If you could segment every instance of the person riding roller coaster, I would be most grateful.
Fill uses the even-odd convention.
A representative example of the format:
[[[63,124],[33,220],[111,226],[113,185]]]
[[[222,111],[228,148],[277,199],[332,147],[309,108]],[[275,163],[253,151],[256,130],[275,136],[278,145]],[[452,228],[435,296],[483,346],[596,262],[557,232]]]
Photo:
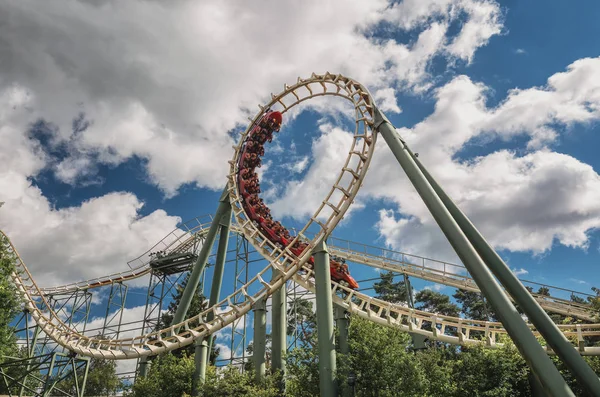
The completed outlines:
[[[261,191],[258,176],[254,169],[261,166],[261,158],[264,154],[264,143],[272,141],[273,132],[279,132],[282,122],[282,114],[278,112],[266,112],[266,114],[250,132],[244,144],[240,154],[240,160],[238,166],[238,181],[239,191],[243,199],[242,204],[251,221],[257,226],[270,241],[282,249],[289,246],[291,252],[299,257],[309,244],[297,240],[291,247],[290,244],[293,239],[287,229],[278,221],[272,219],[269,209],[258,195]],[[332,280],[353,289],[358,288],[358,284],[349,274],[348,267],[341,258],[333,257],[330,263],[330,272]],[[312,268],[314,264],[314,259],[311,255],[307,262],[308,267]]]

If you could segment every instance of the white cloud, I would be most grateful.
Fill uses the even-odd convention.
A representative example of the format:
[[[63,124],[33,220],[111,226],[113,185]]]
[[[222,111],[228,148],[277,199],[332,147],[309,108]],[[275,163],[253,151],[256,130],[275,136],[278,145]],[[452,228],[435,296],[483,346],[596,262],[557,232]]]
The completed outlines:
[[[525,49],[519,48],[515,50],[515,53],[518,54],[527,54],[527,51]]]
[[[398,106],[396,97],[394,89],[390,88],[386,88],[377,91],[373,96],[378,106],[382,111],[386,112],[397,113],[401,113],[402,109]]]
[[[28,0],[0,4],[1,58],[9,61],[0,72],[0,162],[0,200],[7,202],[0,212],[0,225],[10,235],[42,287],[123,270],[124,261],[138,255],[170,231],[179,219],[159,210],[141,217],[142,201],[130,192],[114,192],[71,207],[57,209],[32,180],[43,170],[51,170],[57,179],[68,184],[101,183],[95,175],[98,163],[116,165],[135,156],[142,159],[150,180],[170,196],[185,182],[218,190],[224,185],[233,139],[227,132],[243,124],[269,91],[279,91],[284,82],[294,82],[297,76],[328,71],[346,73],[372,88],[384,108],[400,112],[392,88],[401,88],[419,92],[431,86],[432,78],[426,70],[434,56],[464,57],[456,51],[456,39],[449,38],[447,29],[451,21],[459,24],[458,38],[487,12],[493,14],[500,10],[496,3],[485,1],[445,1],[424,8],[413,1],[406,2],[407,8],[389,20],[388,1],[336,1],[327,8],[315,0],[297,5],[273,1],[259,9],[240,1],[231,3],[182,1],[167,5],[156,2],[37,2]],[[299,214],[309,214],[314,210],[314,201],[304,199],[303,181],[293,181],[283,195],[298,206]],[[311,163],[306,175],[319,193],[330,186],[315,173],[320,166],[337,175],[335,157]],[[410,31],[416,39],[408,43],[378,39],[371,34],[386,20],[398,32]],[[349,140],[346,132],[330,128],[320,139],[321,154],[326,155]],[[28,134],[31,124],[43,118],[50,127],[46,133],[46,147]],[[480,40],[464,40],[465,54],[473,52],[485,42]],[[293,214],[283,200],[273,205],[279,214]],[[51,151],[58,148],[66,149],[62,157]]]
[[[309,157],[304,155],[301,159],[296,162],[292,164],[290,164],[290,169],[293,173],[297,173],[295,174],[301,173],[305,170],[309,163]]]
[[[215,347],[219,349],[219,359],[228,359],[233,358],[232,352],[229,346],[221,343],[217,343],[216,342]]]
[[[292,180],[285,184],[285,189],[282,196],[278,197],[273,203],[268,203],[275,217],[292,216],[298,218],[313,214],[316,209],[330,189],[341,170],[352,142],[352,134],[329,124],[324,124],[319,127],[322,135],[312,143],[312,156],[313,160],[303,180]],[[310,191],[310,195],[305,194]]]
[[[529,273],[526,269],[522,268],[516,269],[518,268],[513,268],[515,269],[511,269],[513,273],[517,276],[524,275]]]
[[[554,242],[573,247],[588,248],[588,231],[600,227],[600,203],[593,197],[600,197],[600,177],[592,167],[568,155],[554,152],[547,148],[531,150],[541,144],[555,141],[561,132],[560,127],[568,127],[574,123],[587,123],[600,119],[600,58],[576,60],[566,71],[549,77],[547,86],[511,91],[506,100],[495,108],[485,107],[485,86],[473,82],[465,76],[460,76],[438,90],[436,107],[431,115],[411,129],[403,128],[399,131],[432,174],[495,247],[518,251],[531,251],[538,254],[549,250]],[[381,148],[372,164],[378,171],[367,176],[363,194],[395,200],[399,211],[381,211],[378,226],[388,245],[417,253],[438,253],[449,260],[457,259],[425,206],[387,148]],[[522,155],[510,150],[500,150],[461,162],[453,156],[467,145],[483,145],[495,138],[509,139],[518,134],[529,136],[529,151]]]
[[[424,289],[427,289],[439,292],[440,291],[445,288],[446,288],[446,286],[439,284],[435,283],[437,284],[429,285],[426,286],[422,288]]]
[[[459,33],[451,40],[447,50],[453,56],[471,62],[475,51],[488,42],[491,37],[500,33],[502,26],[502,16],[498,4],[494,1],[483,1],[461,0],[457,1],[447,0],[406,0],[391,6],[387,13],[386,20],[399,24],[407,30],[436,19],[442,20],[446,23],[461,18],[461,14],[465,15],[465,20]]]
[[[589,282],[582,280],[573,278],[569,278],[568,280],[574,282],[578,284],[589,284]]]
[[[600,227],[600,203],[595,198],[600,197],[600,178],[593,168],[568,155],[555,152],[544,146],[557,140],[562,130],[576,123],[588,123],[600,119],[600,58],[577,60],[563,72],[549,77],[547,86],[511,90],[504,101],[494,108],[486,107],[487,87],[460,75],[436,91],[435,112],[412,128],[400,128],[399,132],[442,186],[496,247],[516,251],[530,251],[540,254],[550,249],[555,242],[572,247],[588,248],[588,231]],[[371,167],[378,172],[369,172],[357,199],[359,206],[370,198],[393,200],[398,207],[381,210],[377,226],[386,243],[395,249],[454,262],[458,259],[425,206],[382,139],[379,139]],[[337,171],[336,161],[341,162],[349,135],[338,128],[327,124],[321,126],[323,134],[313,145],[312,154],[315,160],[304,179],[288,182],[285,194],[272,205],[278,215],[302,216],[312,212],[319,202],[309,199],[323,197]],[[510,140],[517,135],[529,137],[528,150],[518,152],[504,149],[463,161],[454,156],[469,145],[484,145],[496,139]],[[307,199],[300,200],[301,192],[316,192]]]
[[[158,210],[146,216],[140,216],[139,211],[143,205],[135,196],[129,193],[111,193],[85,202],[79,207],[72,207],[54,210],[36,187],[25,185],[21,199],[7,200],[0,219],[3,228],[16,245],[24,260],[40,286],[45,287],[62,283],[102,276],[127,269],[126,262],[138,256],[152,246],[173,229],[180,219],[176,217],[168,216],[163,210]],[[23,229],[22,224],[38,226],[33,228]],[[0,177],[0,186],[4,185],[4,178]]]
[[[230,3],[181,1],[167,6],[157,2],[107,3],[102,4],[23,1],[0,6],[0,15],[10,19],[0,27],[0,33],[7,44],[0,55],[12,63],[0,74],[0,85],[18,83],[37,98],[31,109],[30,118],[42,117],[57,125],[56,136],[69,141],[78,151],[98,154],[97,160],[116,164],[134,156],[145,159],[150,179],[171,196],[181,184],[190,182],[216,189],[222,188],[227,168],[226,161],[206,161],[210,158],[229,158],[232,140],[225,132],[244,122],[249,109],[256,109],[256,103],[263,101],[270,90],[277,91],[284,82],[292,82],[299,75],[328,70],[348,74],[380,92],[384,106],[397,110],[390,87],[398,85],[421,90],[430,86],[427,67],[433,56],[449,51],[450,55],[469,58],[493,34],[487,26],[500,9],[495,2],[466,0],[435,2],[424,8],[413,1],[391,6],[387,1],[335,1],[326,8],[316,0],[298,5],[273,1],[257,9],[240,1]],[[61,162],[56,171],[59,178],[72,184],[96,162],[74,152],[75,158]],[[378,40],[370,35],[386,19],[394,30],[419,32],[415,43]],[[86,131],[72,135],[72,120],[83,112],[90,123]],[[446,48],[448,23],[455,20],[462,26],[457,37]]]

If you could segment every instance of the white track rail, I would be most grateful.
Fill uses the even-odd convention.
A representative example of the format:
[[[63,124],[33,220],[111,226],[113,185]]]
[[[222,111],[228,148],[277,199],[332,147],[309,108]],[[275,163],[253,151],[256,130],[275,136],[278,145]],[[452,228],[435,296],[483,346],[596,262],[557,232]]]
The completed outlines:
[[[466,270],[461,266],[448,264],[443,262],[434,262],[443,265],[439,268],[425,265],[425,261],[421,264],[412,262],[401,254],[399,258],[387,257],[340,247],[329,246],[330,253],[355,263],[363,264],[373,267],[400,273],[405,273],[410,276],[445,285],[475,292],[480,292],[479,288],[471,277],[457,273],[462,269]],[[589,306],[550,296],[533,293],[531,294],[545,310],[594,322],[594,317]]]
[[[442,315],[410,308],[380,300],[342,286],[332,281],[332,292],[333,302],[343,307],[353,314],[379,324],[423,335],[431,339],[464,346],[482,344],[488,347],[499,347],[503,345],[500,341],[502,335],[508,335],[501,322],[490,322],[466,319]],[[557,325],[560,329],[571,342],[576,345],[581,355],[600,355],[600,346],[585,346],[586,342],[584,337],[600,335],[600,324],[575,324],[573,325]],[[307,273],[294,275],[294,281],[310,291],[316,294],[313,269],[304,268]],[[554,353],[550,348],[546,347],[548,353]],[[533,332],[536,336],[540,337],[539,333]]]

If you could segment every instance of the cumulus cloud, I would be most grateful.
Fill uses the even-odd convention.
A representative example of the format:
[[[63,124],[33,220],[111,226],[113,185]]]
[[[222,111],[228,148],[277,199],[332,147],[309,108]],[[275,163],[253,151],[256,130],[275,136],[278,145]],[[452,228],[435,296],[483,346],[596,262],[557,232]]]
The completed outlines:
[[[346,73],[377,90],[390,110],[397,110],[390,87],[420,90],[430,87],[427,65],[435,55],[449,53],[467,59],[495,33],[487,27],[499,12],[497,3],[490,1],[432,1],[427,7],[412,1],[391,5],[385,0],[372,1],[336,1],[326,8],[316,1],[296,5],[274,1],[257,8],[240,1],[227,3],[182,1],[167,5],[156,2],[64,2],[40,3],[31,1],[10,2],[0,6],[0,33],[5,44],[0,54],[7,62],[0,76],[0,86],[17,83],[37,97],[31,108],[31,118],[45,118],[56,125],[56,139],[72,139],[72,144],[81,151],[95,151],[99,156],[93,160],[79,157],[60,165],[55,172],[61,180],[72,184],[97,161],[119,163],[133,156],[144,158],[150,179],[170,196],[183,184],[191,182],[214,189],[222,188],[227,168],[227,162],[206,161],[210,158],[230,157],[232,139],[226,132],[241,124],[269,91],[278,91],[284,82],[293,82],[298,75],[327,71]],[[403,43],[391,39],[381,40],[372,34],[385,21],[395,30],[419,33],[414,42]],[[72,137],[71,120],[82,112],[89,124],[85,132]],[[449,42],[446,29],[452,20],[461,26],[459,34]]]
[[[0,225],[11,236],[43,287],[122,270],[125,260],[138,255],[174,228],[179,219],[160,210],[141,216],[143,201],[129,192],[113,192],[70,207],[57,209],[33,181],[42,171],[50,171],[58,181],[73,185],[103,183],[95,175],[99,164],[117,165],[133,157],[141,159],[149,180],[171,197],[186,182],[218,190],[224,185],[228,164],[220,159],[231,157],[232,131],[243,125],[269,91],[279,92],[283,82],[293,82],[298,75],[307,76],[312,72],[342,72],[369,86],[387,110],[399,113],[394,90],[421,92],[434,84],[428,68],[434,56],[468,58],[487,41],[486,34],[465,31],[499,13],[499,6],[494,1],[434,1],[424,7],[417,2],[407,1],[404,6],[386,1],[337,1],[325,8],[316,0],[298,5],[273,1],[258,9],[240,1],[230,3],[181,1],[166,5],[156,2],[37,2],[27,0],[0,4],[0,57],[4,62],[0,75],[0,200],[7,202],[0,212]],[[306,171],[306,177],[324,189],[330,188],[314,170],[321,166],[338,172],[336,156],[327,157],[350,138],[345,131],[328,128],[319,139],[323,150]],[[303,181],[294,181],[284,189],[284,196],[297,204],[301,215],[314,211],[314,202],[300,194]],[[381,26],[411,38],[404,42],[378,38],[376,33]],[[44,140],[34,139],[29,132],[41,119],[46,128]],[[281,200],[274,202],[275,213],[292,215],[292,210]],[[448,27],[451,23],[459,27],[457,37],[450,37]],[[461,40],[468,49],[457,53],[456,41]],[[461,35],[475,36],[480,39],[460,40]],[[301,162],[296,170],[309,166]],[[57,156],[54,149],[65,152]]]
[[[516,269],[518,268],[513,268],[515,269],[511,269],[513,273],[517,276],[524,275],[529,273],[526,269],[522,268]]]
[[[488,87],[465,76],[459,76],[435,91],[436,104],[433,113],[413,127],[398,130],[428,169],[482,232],[497,248],[515,251],[529,251],[539,254],[550,249],[554,243],[585,249],[589,245],[588,232],[600,226],[600,205],[595,198],[600,197],[600,177],[592,167],[568,155],[552,151],[550,145],[557,141],[561,133],[577,123],[592,123],[600,118],[600,57],[577,60],[563,72],[552,75],[545,86],[511,90],[504,101],[492,108],[486,105]],[[459,260],[383,140],[379,138],[371,166],[376,172],[369,172],[357,200],[359,204],[373,198],[391,200],[397,205],[380,210],[376,226],[387,245],[402,251],[453,261]],[[320,185],[325,181],[330,184],[335,169],[331,163],[344,156],[343,131],[323,124],[321,137],[312,147],[314,159],[320,159],[327,153],[327,159],[321,162],[315,160],[304,179],[289,182],[284,197],[273,205],[282,214],[295,216],[309,213],[319,203],[299,199],[299,191],[319,192],[326,188]],[[529,138],[526,148],[491,149],[489,154],[463,159],[461,151],[471,146],[485,146],[497,140],[509,141],[516,136]]]
[[[600,58],[577,60],[564,71],[549,77],[547,86],[511,90],[505,101],[492,109],[485,106],[486,87],[463,76],[458,77],[437,91],[437,102],[433,113],[412,128],[403,128],[399,131],[433,175],[481,231],[497,248],[538,253],[551,249],[553,243],[586,249],[589,243],[588,232],[600,226],[600,205],[594,197],[600,197],[600,177],[592,167],[568,155],[555,152],[546,147],[536,148],[543,143],[547,145],[557,140],[562,130],[576,123],[589,123],[600,118],[600,80],[596,77],[600,71]],[[399,249],[413,249],[420,253],[433,252],[454,260],[450,247],[407,178],[398,174],[398,165],[387,148],[382,148],[373,163],[379,172],[369,174],[365,186],[366,193],[376,197],[393,199],[399,207],[381,211],[378,226],[385,242]],[[497,138],[508,140],[518,134],[531,138],[524,154],[505,149],[462,161],[454,156],[469,143],[483,145]]]
[[[0,200],[5,202],[0,212],[0,225],[14,243],[39,284],[43,287],[100,276],[124,270],[126,261],[139,255],[175,228],[180,218],[169,216],[161,209],[144,216],[138,214],[144,204],[132,193],[116,192],[88,200],[79,206],[56,209],[38,187],[34,185],[30,177],[43,169],[47,162],[47,155],[38,141],[32,139],[25,133],[30,127],[28,120],[30,103],[36,99],[22,87],[15,85],[0,92],[0,139],[3,143],[0,147]]]
[[[312,154],[313,160],[304,178],[289,181],[285,185],[285,190],[281,196],[276,198],[273,202],[268,204],[276,217],[290,216],[299,219],[312,214],[330,190],[332,185],[338,176],[347,157],[352,140],[352,134],[328,123],[320,125],[321,136],[312,143]],[[306,196],[307,191],[312,193]]]

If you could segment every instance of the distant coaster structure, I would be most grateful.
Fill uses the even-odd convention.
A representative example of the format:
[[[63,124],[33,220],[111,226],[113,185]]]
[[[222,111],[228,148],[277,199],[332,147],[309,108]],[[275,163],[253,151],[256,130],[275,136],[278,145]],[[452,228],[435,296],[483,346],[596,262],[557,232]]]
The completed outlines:
[[[547,354],[557,354],[592,395],[600,396],[600,381],[581,355],[600,355],[600,347],[586,346],[585,337],[600,335],[600,324],[556,326],[543,309],[591,320],[585,305],[531,294],[430,174],[375,103],[365,86],[340,74],[326,73],[298,81],[270,99],[252,119],[235,147],[227,182],[215,214],[210,223],[176,231],[163,240],[162,258],[192,262],[189,279],[170,327],[158,330],[153,329],[129,338],[91,336],[66,323],[47,298],[51,294],[84,291],[149,275],[157,262],[147,254],[129,271],[93,280],[45,289],[39,288],[14,248],[19,266],[11,278],[25,301],[26,310],[41,331],[57,344],[78,355],[112,360],[141,359],[139,374],[145,376],[149,357],[196,343],[196,369],[194,394],[203,378],[212,335],[254,310],[254,362],[257,378],[265,375],[266,300],[272,296],[272,368],[285,371],[284,353],[286,349],[286,283],[291,280],[316,294],[321,394],[325,396],[337,395],[338,387],[335,377],[334,306],[340,334],[340,352],[347,352],[345,311],[384,325],[394,327],[435,340],[462,345],[483,344],[495,348],[497,336],[506,333],[511,337],[543,389],[551,396],[573,396],[572,392]],[[265,144],[280,127],[287,112],[311,98],[335,95],[351,102],[356,126],[346,160],[332,186],[304,227],[293,236],[281,223],[274,221],[259,197],[260,185],[255,169],[260,163]],[[455,273],[422,268],[415,264],[339,247],[328,247],[327,241],[355,198],[366,175],[380,133],[472,277],[463,279]],[[338,258],[428,279],[445,284],[482,292],[498,315],[500,323],[484,322],[438,315],[379,300],[357,291],[357,285],[344,264],[330,257],[330,251]],[[230,233],[243,236],[264,259],[267,264],[226,298],[219,297]],[[186,315],[218,236],[218,245],[208,308],[198,315],[186,319]],[[527,323],[515,308],[516,302],[532,324]],[[541,336],[548,342],[545,349],[535,337]],[[471,337],[479,332],[484,332],[484,339]],[[577,348],[568,340],[567,335],[577,341]]]

